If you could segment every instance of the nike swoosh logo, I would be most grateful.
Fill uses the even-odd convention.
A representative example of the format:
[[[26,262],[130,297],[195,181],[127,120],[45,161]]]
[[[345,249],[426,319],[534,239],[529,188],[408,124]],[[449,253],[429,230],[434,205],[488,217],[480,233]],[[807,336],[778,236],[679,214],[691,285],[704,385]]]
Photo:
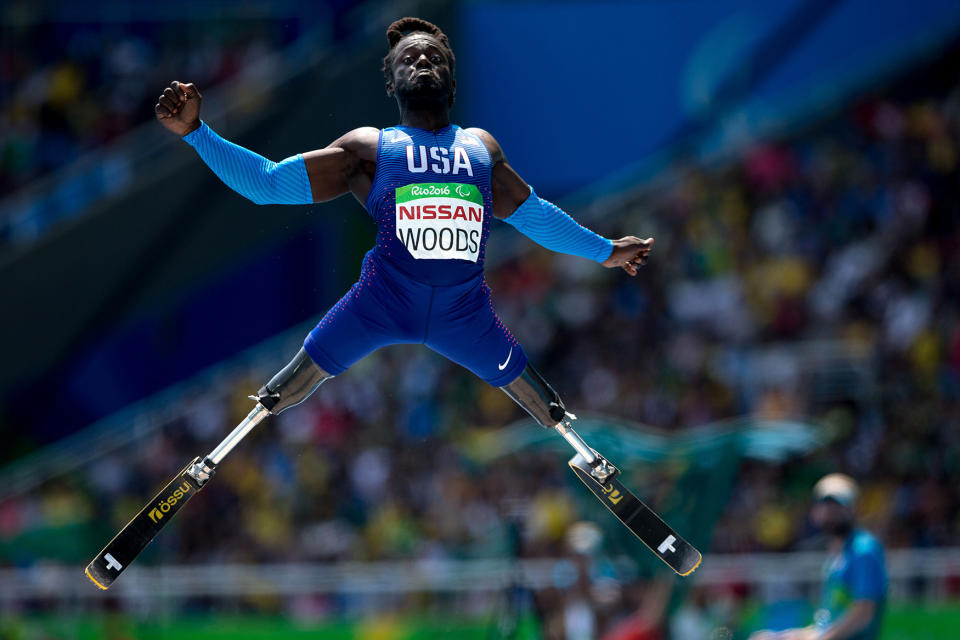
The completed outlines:
[[[503,371],[509,362],[512,355],[512,347],[511,347],[506,360],[504,363],[498,365],[499,370]]]

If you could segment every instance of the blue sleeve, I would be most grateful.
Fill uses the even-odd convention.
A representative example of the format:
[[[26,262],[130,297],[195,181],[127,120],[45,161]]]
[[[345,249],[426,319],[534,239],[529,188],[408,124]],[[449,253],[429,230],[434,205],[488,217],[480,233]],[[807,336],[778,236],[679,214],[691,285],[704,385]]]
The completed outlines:
[[[293,156],[277,163],[224,139],[214,132],[206,123],[202,123],[200,128],[182,138],[193,147],[204,161],[224,183],[236,192],[257,204],[313,204],[312,192],[302,155]]]
[[[865,599],[877,601],[885,597],[887,583],[882,547],[873,540],[857,540],[854,545],[850,558],[849,579],[851,596],[854,600]]]
[[[531,187],[530,197],[511,215],[503,220],[538,244],[553,251],[584,257],[601,263],[611,256],[613,248],[612,241],[602,237],[580,225],[559,207],[539,197]]]

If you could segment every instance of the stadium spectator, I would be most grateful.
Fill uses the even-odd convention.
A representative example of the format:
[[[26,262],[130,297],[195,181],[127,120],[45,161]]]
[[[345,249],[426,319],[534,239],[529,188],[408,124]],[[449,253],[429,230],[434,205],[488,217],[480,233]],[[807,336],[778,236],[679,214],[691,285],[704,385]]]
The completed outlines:
[[[829,556],[825,568],[826,577],[822,592],[821,607],[816,611],[813,624],[808,627],[777,632],[761,631],[751,635],[751,640],[873,640],[878,637],[886,603],[887,581],[883,547],[872,534],[856,527],[855,511],[858,492],[856,484],[849,476],[833,472],[823,478],[814,486],[813,495],[815,501],[811,515],[816,525],[828,535]]]

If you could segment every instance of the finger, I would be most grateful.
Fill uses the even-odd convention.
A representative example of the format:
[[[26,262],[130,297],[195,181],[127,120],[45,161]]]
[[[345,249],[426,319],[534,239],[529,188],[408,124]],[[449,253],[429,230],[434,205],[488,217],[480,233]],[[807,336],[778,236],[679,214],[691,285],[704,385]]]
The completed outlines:
[[[184,91],[182,83],[178,81],[173,81],[170,86],[172,90],[178,101],[182,101],[186,99],[186,92]]]
[[[184,98],[187,100],[199,97],[199,91],[193,83],[180,83],[180,87],[184,93]]]
[[[182,93],[177,90],[168,87],[163,91],[163,95],[168,97],[176,106],[181,106],[183,102]]]
[[[623,265],[623,269],[631,276],[637,276],[637,271],[636,266],[632,262],[628,262]]]
[[[173,115],[173,110],[170,105],[170,100],[165,100],[163,96],[159,96],[157,104],[155,107],[155,110],[159,110],[163,112],[168,115]]]
[[[168,118],[172,116],[169,110],[162,104],[159,103],[155,105],[155,111],[156,115],[160,118]]]
[[[163,95],[158,98],[158,103],[165,107],[172,113],[176,113],[178,109],[177,103],[170,97],[166,95]]]
[[[158,99],[158,102],[166,106],[173,111],[177,109],[180,105],[174,94],[171,89],[167,88],[164,91]]]

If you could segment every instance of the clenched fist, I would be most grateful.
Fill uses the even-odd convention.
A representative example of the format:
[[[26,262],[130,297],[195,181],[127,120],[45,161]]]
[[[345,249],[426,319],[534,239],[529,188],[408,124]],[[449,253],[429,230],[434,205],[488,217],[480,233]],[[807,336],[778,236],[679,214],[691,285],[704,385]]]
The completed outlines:
[[[174,81],[163,92],[159,97],[155,109],[156,117],[165,128],[180,136],[186,135],[202,126],[199,116],[200,104],[203,98],[193,83],[182,83]]]

